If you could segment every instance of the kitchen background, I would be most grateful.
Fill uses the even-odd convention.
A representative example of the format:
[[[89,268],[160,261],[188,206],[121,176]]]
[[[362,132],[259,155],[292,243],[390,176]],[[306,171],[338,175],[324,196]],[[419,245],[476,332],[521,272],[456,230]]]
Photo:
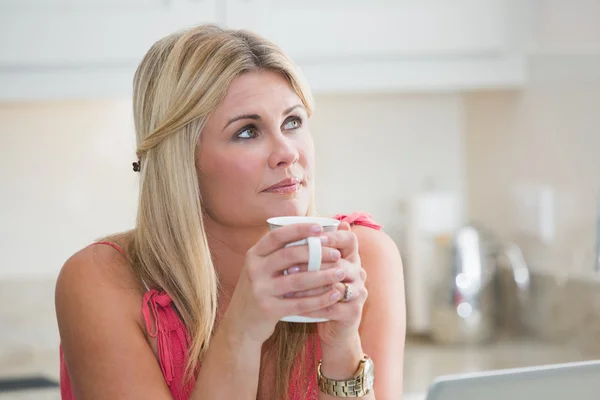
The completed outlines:
[[[406,398],[424,392],[435,375],[600,358],[600,277],[597,248],[600,237],[600,0],[524,0],[389,1],[341,0],[293,2],[214,0],[128,1],[96,0],[3,0],[0,9],[0,251],[0,398],[59,398],[57,389],[8,391],[7,379],[27,377],[58,379],[58,339],[53,306],[54,281],[64,261],[79,248],[108,233],[127,229],[134,225],[137,191],[136,174],[130,170],[134,155],[134,140],[129,92],[132,73],[148,46],[158,37],[194,23],[211,22],[257,30],[280,44],[299,63],[315,93],[317,108],[310,126],[315,138],[318,164],[317,201],[321,214],[366,210],[382,223],[402,251],[405,264],[408,324],[404,379]],[[442,239],[467,223],[477,223],[501,242],[518,244],[529,267],[531,283],[524,301],[511,281],[507,257],[499,257],[499,324],[488,341],[445,340],[435,335],[436,320],[429,311],[434,303],[435,280],[446,266],[432,257]]]

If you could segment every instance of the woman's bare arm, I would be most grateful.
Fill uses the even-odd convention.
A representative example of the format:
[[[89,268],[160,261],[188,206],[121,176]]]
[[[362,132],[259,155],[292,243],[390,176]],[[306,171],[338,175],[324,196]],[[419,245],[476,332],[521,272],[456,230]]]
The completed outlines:
[[[401,397],[402,389],[404,353],[406,330],[406,319],[404,278],[402,261],[397,247],[391,238],[384,232],[361,226],[354,226],[353,230],[359,239],[359,251],[363,267],[368,275],[366,286],[369,291],[369,295],[364,307],[360,330],[360,334],[363,350],[373,359],[375,366],[375,397],[379,400],[397,399]]]
[[[140,324],[141,317],[142,295],[134,286],[124,259],[112,248],[101,246],[90,246],[71,257],[64,265],[57,281],[55,297],[58,324],[65,360],[75,397],[79,400],[112,399],[172,399],[157,360]]]
[[[60,274],[56,288],[56,309],[62,345],[74,393],[78,400],[115,399],[148,399],[159,400],[172,398],[153,350],[146,337],[141,316],[142,294],[124,259],[110,247],[92,246],[83,250],[67,261]],[[224,320],[214,337],[202,363],[202,367],[191,400],[210,399],[255,399],[258,385],[261,347],[251,341],[245,341],[243,336],[229,334],[228,322]]]

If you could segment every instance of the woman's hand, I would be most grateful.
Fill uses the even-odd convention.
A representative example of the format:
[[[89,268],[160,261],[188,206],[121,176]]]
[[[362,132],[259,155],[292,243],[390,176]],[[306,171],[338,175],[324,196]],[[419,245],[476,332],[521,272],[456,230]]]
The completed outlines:
[[[327,238],[326,246],[340,250],[341,258],[333,263],[324,263],[321,269],[334,270],[341,268],[344,272],[344,278],[334,287],[343,294],[347,291],[344,283],[350,287],[351,296],[346,302],[343,298],[337,302],[315,311],[303,314],[304,316],[329,319],[329,322],[319,323],[318,330],[322,346],[332,348],[343,348],[355,344],[358,337],[358,330],[361,320],[363,307],[368,295],[365,285],[367,276],[365,270],[362,268],[358,250],[358,241],[355,234],[351,230],[350,225],[343,221],[335,232],[329,232],[325,234]]]
[[[283,274],[284,270],[298,271],[298,266],[308,263],[309,253],[306,246],[297,246],[285,247],[286,244],[312,236],[320,236],[323,228],[319,225],[307,224],[298,224],[281,227],[269,232],[248,251],[242,271],[223,321],[246,339],[262,344],[271,336],[278,321],[285,316],[312,313],[318,310],[331,310],[332,315],[338,301],[342,298],[344,286],[339,282],[344,279],[354,279],[349,264],[345,261],[337,268],[329,268],[309,273]],[[339,262],[344,254],[338,250],[324,248],[322,259],[322,264]],[[341,318],[342,313],[340,317],[342,322],[335,321],[335,332],[339,331],[341,327],[346,326],[351,330],[355,323],[353,318],[351,323],[348,318]],[[333,237],[333,243],[347,243],[342,235]],[[298,297],[289,294],[297,292],[309,293],[313,291],[313,295]],[[343,249],[354,247],[343,245]],[[357,295],[362,290],[358,287]]]

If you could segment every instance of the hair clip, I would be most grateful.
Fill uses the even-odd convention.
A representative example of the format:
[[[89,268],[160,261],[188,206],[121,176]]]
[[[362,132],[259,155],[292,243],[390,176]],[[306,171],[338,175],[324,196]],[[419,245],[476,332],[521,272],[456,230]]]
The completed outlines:
[[[140,161],[137,161],[132,163],[134,173],[135,172],[139,172],[140,170]]]

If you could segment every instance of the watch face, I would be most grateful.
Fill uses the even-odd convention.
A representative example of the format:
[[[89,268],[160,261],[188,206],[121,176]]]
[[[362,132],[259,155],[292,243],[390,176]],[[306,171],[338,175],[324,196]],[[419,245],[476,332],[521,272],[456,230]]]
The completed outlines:
[[[364,382],[365,388],[369,390],[373,388],[374,380],[374,364],[372,360],[368,358],[365,364],[364,375]]]

